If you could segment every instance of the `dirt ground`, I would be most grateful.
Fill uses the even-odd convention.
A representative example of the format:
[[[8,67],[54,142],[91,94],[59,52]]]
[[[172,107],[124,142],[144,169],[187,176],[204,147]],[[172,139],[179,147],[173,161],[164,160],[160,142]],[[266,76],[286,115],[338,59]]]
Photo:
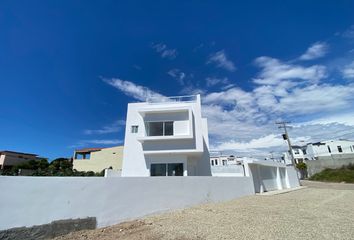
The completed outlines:
[[[105,240],[122,239],[137,240],[148,239],[177,239],[181,240],[192,239],[290,239],[354,239],[354,185],[344,185],[303,182],[310,187],[295,191],[281,194],[264,196],[260,195],[245,197],[228,202],[207,204],[187,209],[170,212],[116,225],[110,227],[93,230],[76,232],[56,238],[56,240],[69,240],[98,239]]]

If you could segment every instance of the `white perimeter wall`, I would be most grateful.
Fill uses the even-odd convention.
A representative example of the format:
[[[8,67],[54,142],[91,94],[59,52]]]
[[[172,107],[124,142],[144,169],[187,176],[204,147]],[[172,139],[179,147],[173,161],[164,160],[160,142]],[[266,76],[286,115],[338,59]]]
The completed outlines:
[[[55,220],[93,217],[97,219],[98,227],[108,226],[122,221],[136,218],[153,213],[190,206],[202,203],[223,201],[254,194],[253,178],[247,177],[156,177],[146,178],[142,177],[112,178],[88,177],[11,177],[1,176],[0,181],[0,188],[2,193],[0,199],[0,230],[18,227],[45,224]]]

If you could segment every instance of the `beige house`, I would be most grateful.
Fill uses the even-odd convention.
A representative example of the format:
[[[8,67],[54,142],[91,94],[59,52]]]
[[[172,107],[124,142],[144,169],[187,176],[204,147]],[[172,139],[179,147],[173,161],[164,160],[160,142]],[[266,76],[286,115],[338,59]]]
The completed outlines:
[[[75,151],[73,159],[73,169],[80,171],[87,171],[100,172],[107,168],[111,168],[114,170],[122,170],[123,150],[123,146],[114,146],[116,147],[104,148],[88,148],[77,150]]]
[[[3,150],[5,151],[0,151],[0,169],[8,169],[12,167],[13,166],[21,164],[27,162],[31,160],[35,160],[37,159],[37,155],[35,154],[26,153],[11,151]]]

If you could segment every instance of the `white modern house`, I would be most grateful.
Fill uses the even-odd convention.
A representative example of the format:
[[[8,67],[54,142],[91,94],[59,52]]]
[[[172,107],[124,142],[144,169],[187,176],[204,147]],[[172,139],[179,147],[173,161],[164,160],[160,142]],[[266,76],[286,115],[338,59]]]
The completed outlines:
[[[124,152],[123,159],[122,176],[211,176],[211,172],[209,158],[209,146],[207,120],[201,116],[201,102],[200,95],[194,95],[192,96],[167,97],[151,98],[144,102],[128,104],[126,123]]]
[[[308,144],[306,150],[306,155],[309,160],[316,160],[317,157],[324,156],[329,156],[339,154],[353,154],[354,152],[354,141],[344,140],[331,140],[327,141],[323,141],[321,142]]]
[[[328,141],[323,141],[315,143],[309,143],[304,146],[292,146],[295,160],[296,163],[306,160],[316,160],[320,157],[329,157],[339,155],[354,154],[354,141],[344,140],[326,140]],[[288,151],[287,153],[283,153],[283,158],[286,163],[291,163],[291,157]]]
[[[210,157],[210,163],[212,167],[215,166],[220,166],[235,165],[240,164],[240,161],[235,156],[231,155],[215,155]]]
[[[292,146],[292,150],[294,158],[295,164],[301,162],[305,160],[308,160],[308,156],[306,155],[307,151],[306,153],[307,146],[306,145],[304,146]],[[284,160],[286,164],[292,164],[290,152],[289,151],[284,153],[283,154],[282,159]]]

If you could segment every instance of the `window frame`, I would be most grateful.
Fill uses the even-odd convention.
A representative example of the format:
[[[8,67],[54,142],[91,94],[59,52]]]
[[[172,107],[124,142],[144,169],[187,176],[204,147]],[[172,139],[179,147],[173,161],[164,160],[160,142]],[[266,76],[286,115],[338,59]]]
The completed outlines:
[[[174,136],[174,122],[176,121],[170,120],[165,120],[163,121],[145,121],[145,130],[146,136],[150,137],[154,137],[169,136]],[[150,123],[162,123],[162,135],[150,135]],[[170,134],[166,135],[166,123],[172,123],[172,134]]]
[[[343,150],[341,146],[340,144],[338,147],[337,145],[337,149],[340,154],[341,152],[342,154]]]
[[[184,169],[185,171],[184,163],[178,162],[174,162],[172,163],[150,163],[150,173],[150,177],[170,177],[172,176],[167,174],[169,174],[169,165],[177,164],[181,164],[182,166],[182,175],[177,175],[178,177],[180,176],[184,176]],[[153,165],[165,165],[165,175],[151,175],[152,174],[151,170]]]
[[[138,133],[139,129],[139,125],[131,125],[131,133],[135,134]]]

